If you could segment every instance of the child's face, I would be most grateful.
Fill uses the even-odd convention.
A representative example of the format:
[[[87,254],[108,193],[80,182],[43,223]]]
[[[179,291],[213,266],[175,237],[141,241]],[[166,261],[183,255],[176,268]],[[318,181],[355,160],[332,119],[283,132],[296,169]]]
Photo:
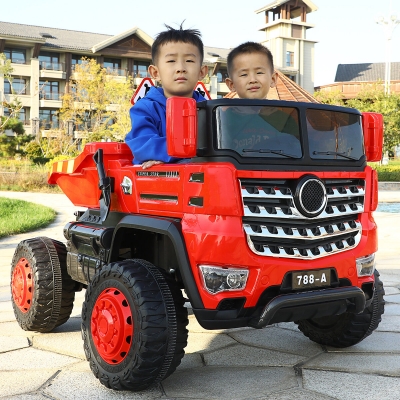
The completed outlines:
[[[164,90],[164,94],[167,98],[173,96],[192,97],[194,88],[199,80],[203,79],[207,72],[207,66],[201,66],[200,59],[200,53],[197,47],[193,44],[180,42],[169,42],[160,47],[157,59],[157,65],[151,65],[148,70],[153,78],[161,82]]]
[[[266,98],[270,88],[276,86],[276,73],[271,71],[271,68],[267,56],[261,53],[248,53],[244,54],[241,54],[234,58],[232,72],[230,78],[226,78],[226,83],[231,91],[236,91],[240,98],[257,99],[262,99]]]

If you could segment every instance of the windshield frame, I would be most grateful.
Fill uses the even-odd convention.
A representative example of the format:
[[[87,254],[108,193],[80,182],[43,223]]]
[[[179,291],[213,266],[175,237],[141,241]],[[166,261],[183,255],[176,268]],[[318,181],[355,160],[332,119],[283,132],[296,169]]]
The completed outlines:
[[[365,154],[357,161],[340,157],[332,160],[323,160],[311,158],[309,152],[308,134],[306,130],[306,110],[310,108],[324,110],[329,110],[354,114],[361,116],[360,111],[351,108],[315,103],[274,100],[238,99],[224,98],[205,101],[197,103],[198,117],[198,131],[197,156],[191,160],[197,162],[227,162],[235,165],[237,169],[255,170],[286,171],[308,171],[312,170],[327,171],[362,171],[367,164]],[[300,126],[300,134],[302,142],[303,155],[302,158],[293,159],[285,157],[243,157],[233,150],[226,150],[218,149],[217,136],[216,108],[220,106],[231,106],[233,105],[244,106],[253,105],[281,107],[288,107],[297,109],[299,114]]]

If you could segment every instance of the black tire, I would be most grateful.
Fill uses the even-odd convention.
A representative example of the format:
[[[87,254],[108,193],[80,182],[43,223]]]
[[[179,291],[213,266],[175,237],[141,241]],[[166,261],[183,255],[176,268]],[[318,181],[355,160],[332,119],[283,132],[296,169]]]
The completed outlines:
[[[82,309],[82,333],[85,353],[93,373],[104,386],[116,390],[141,391],[161,381],[174,372],[184,355],[188,333],[186,327],[188,323],[188,315],[182,294],[176,283],[163,271],[144,260],[126,260],[109,264],[102,268],[95,276],[87,289]]]
[[[15,316],[21,328],[28,331],[49,332],[66,322],[69,318],[72,311],[75,294],[75,283],[67,273],[66,262],[66,249],[63,243],[44,237],[37,237],[20,242],[15,251],[12,262],[11,275],[11,285],[12,303]]]
[[[384,295],[385,293],[382,281],[379,279],[380,273],[375,269],[374,275],[375,281],[374,296],[370,306],[365,308],[363,312],[359,314],[349,313],[333,316],[299,321],[297,322],[299,330],[313,341],[320,344],[339,348],[348,347],[357,344],[371,334],[378,326],[384,313]]]

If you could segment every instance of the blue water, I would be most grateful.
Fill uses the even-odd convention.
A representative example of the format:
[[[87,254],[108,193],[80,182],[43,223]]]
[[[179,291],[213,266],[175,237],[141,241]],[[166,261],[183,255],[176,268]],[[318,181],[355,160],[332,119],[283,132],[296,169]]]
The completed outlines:
[[[376,211],[380,212],[399,213],[400,213],[400,203],[379,203]]]

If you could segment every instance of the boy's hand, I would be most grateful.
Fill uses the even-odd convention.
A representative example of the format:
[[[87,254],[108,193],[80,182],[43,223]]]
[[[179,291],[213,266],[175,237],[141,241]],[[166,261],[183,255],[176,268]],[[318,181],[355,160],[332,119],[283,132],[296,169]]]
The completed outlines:
[[[162,161],[150,160],[148,161],[147,161],[143,163],[142,164],[142,169],[146,169],[149,168],[154,165],[160,164],[164,163]]]

